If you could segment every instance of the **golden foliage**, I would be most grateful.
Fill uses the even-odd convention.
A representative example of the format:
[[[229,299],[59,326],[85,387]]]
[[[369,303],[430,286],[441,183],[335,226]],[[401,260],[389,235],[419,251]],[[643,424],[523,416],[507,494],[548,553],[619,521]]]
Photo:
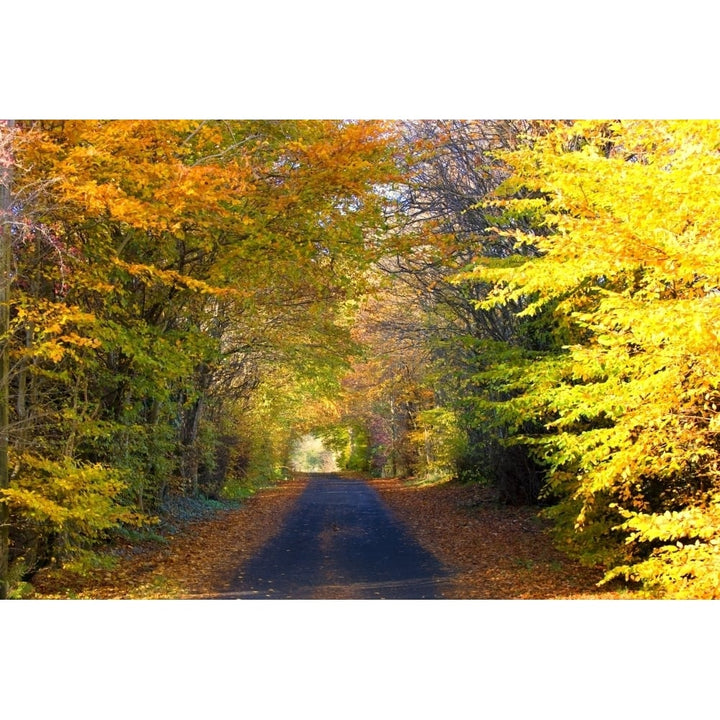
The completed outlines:
[[[529,202],[542,221],[530,230],[509,230],[519,247],[533,247],[537,256],[505,267],[479,265],[466,277],[494,284],[486,305],[518,303],[524,316],[552,314],[568,327],[573,340],[523,381],[523,393],[509,403],[515,412],[539,423],[542,430],[531,440],[552,471],[549,490],[575,509],[572,529],[566,519],[565,535],[586,536],[585,550],[594,558],[609,556],[622,563],[622,573],[666,592],[715,597],[718,593],[715,521],[719,462],[718,445],[720,385],[720,121],[587,121],[560,125],[505,157],[516,171],[499,192],[494,204],[506,211],[526,212]]]
[[[65,548],[94,542],[106,529],[156,507],[169,487],[198,493],[201,471],[216,493],[223,483],[213,466],[224,436],[244,433],[245,444],[264,453],[260,438],[272,441],[271,455],[281,454],[293,421],[291,410],[276,397],[287,388],[276,388],[274,402],[286,413],[268,433],[268,412],[242,415],[260,427],[227,429],[239,406],[262,406],[270,380],[285,369],[296,395],[318,394],[318,382],[310,389],[302,384],[313,375],[331,386],[350,350],[349,332],[342,318],[342,304],[362,280],[362,271],[377,252],[364,233],[382,224],[381,199],[374,185],[391,181],[396,173],[388,149],[389,127],[377,121],[189,120],[46,120],[21,122],[13,136],[12,299],[9,346],[12,363],[11,438],[15,457],[35,458],[36,483],[25,460],[6,496],[19,546],[29,540],[16,529],[33,517],[33,533],[55,542],[52,534],[74,528]],[[59,492],[65,479],[75,483],[73,496]]]

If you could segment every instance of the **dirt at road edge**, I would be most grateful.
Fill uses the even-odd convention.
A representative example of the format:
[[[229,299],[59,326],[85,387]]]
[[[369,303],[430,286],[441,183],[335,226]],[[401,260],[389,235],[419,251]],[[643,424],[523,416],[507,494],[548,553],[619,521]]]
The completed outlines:
[[[597,599],[618,597],[617,593],[603,591],[595,586],[603,574],[600,569],[583,567],[556,549],[546,531],[548,526],[537,517],[538,509],[533,507],[510,507],[496,503],[491,490],[475,484],[448,483],[420,486],[394,479],[377,479],[370,482],[395,514],[411,531],[421,544],[458,573],[443,594],[448,599]]]
[[[94,572],[84,578],[64,572],[42,571],[33,579],[36,599],[60,599],[64,598],[93,599],[181,599],[210,597],[227,590],[239,566],[248,559],[279,530],[283,519],[307,484],[309,477],[301,475],[272,488],[263,489],[243,502],[239,508],[223,511],[208,519],[187,523],[181,531],[167,538],[167,544],[149,543],[122,548],[118,562],[113,569]]]

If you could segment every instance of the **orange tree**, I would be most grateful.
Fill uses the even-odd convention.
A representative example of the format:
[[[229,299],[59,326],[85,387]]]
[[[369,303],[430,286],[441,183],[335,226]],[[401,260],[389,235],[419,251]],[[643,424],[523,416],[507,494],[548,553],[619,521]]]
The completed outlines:
[[[373,190],[397,174],[387,150],[389,135],[384,123],[333,121],[25,121],[18,123],[10,198],[13,277],[9,332],[4,339],[12,360],[10,412],[12,479],[2,493],[12,513],[13,553],[27,568],[90,546],[120,522],[136,522],[159,507],[166,492],[217,492],[215,419],[222,416],[222,404],[248,397],[270,363],[333,363],[348,350],[348,330],[335,322],[346,297],[357,289],[363,267],[377,254],[376,242],[368,241],[367,230],[382,225],[381,199]]]

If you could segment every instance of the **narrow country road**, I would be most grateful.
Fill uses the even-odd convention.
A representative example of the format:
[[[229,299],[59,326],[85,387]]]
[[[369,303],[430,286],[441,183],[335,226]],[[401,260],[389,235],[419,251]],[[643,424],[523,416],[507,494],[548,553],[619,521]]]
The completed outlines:
[[[253,557],[238,570],[237,580],[223,599],[309,599],[332,598],[361,599],[400,599],[441,598],[442,583],[452,572],[418,544],[392,514],[374,489],[362,480],[347,478],[332,474],[313,475],[277,534]]]

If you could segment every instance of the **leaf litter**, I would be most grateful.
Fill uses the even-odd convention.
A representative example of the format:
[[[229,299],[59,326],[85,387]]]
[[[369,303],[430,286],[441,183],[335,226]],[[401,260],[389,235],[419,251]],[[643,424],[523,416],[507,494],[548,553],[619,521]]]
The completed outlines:
[[[490,488],[453,482],[422,486],[394,478],[368,481],[421,545],[456,572],[441,594],[447,599],[604,599],[630,596],[596,587],[603,574],[601,567],[583,567],[554,547],[545,523],[537,515],[537,507],[509,507],[495,502]],[[240,566],[278,532],[285,517],[308,482],[308,476],[298,475],[288,482],[260,491],[244,501],[239,508],[219,511],[209,518],[180,523],[179,531],[160,540],[118,544],[112,551],[116,562],[112,569],[97,570],[81,576],[56,569],[40,571],[33,580],[34,598],[123,599],[172,599],[213,598],[228,592]]]

